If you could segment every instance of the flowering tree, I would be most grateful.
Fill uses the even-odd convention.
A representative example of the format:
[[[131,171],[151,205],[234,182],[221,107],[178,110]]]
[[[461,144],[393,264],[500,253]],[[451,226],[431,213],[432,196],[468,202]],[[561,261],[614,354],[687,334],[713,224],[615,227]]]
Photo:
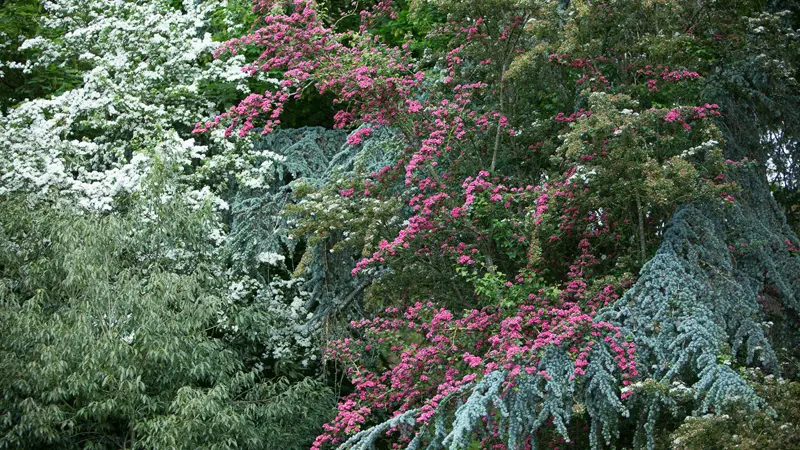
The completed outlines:
[[[751,162],[783,157],[743,138],[777,132],[792,149],[797,137],[786,131],[797,119],[790,107],[796,99],[778,83],[766,83],[718,62],[730,56],[749,61],[733,43],[743,40],[767,53],[763,34],[795,42],[795,34],[777,30],[796,19],[787,12],[774,14],[742,1],[751,18],[739,19],[733,6],[708,8],[689,2],[594,2],[496,1],[467,6],[456,2],[375,2],[337,11],[308,0],[262,1],[253,3],[259,18],[251,32],[222,46],[221,53],[257,48],[261,55],[247,67],[250,72],[282,71],[280,88],[249,97],[213,120],[197,123],[196,133],[224,126],[226,134],[246,135],[259,125],[262,136],[277,128],[286,105],[313,89],[333,96],[336,128],[359,125],[346,142],[363,146],[378,127],[389,126],[403,141],[395,160],[380,169],[329,183],[298,204],[299,232],[324,236],[331,252],[362,253],[350,274],[365,281],[347,299],[366,291],[365,300],[391,307],[351,323],[350,335],[331,341],[327,356],[343,363],[355,390],[341,401],[339,415],[316,441],[315,447],[365,448],[388,435],[395,446],[491,446],[519,448],[573,437],[583,422],[591,426],[585,435],[593,449],[621,438],[654,447],[655,421],[662,407],[678,408],[678,402],[658,386],[687,382],[699,412],[722,410],[739,401],[757,409],[761,403],[750,387],[719,358],[748,366],[759,352],[762,367],[778,370],[770,342],[757,320],[765,314],[755,301],[777,279],[782,307],[797,311],[796,238],[776,212],[754,216],[747,205],[769,200],[753,172],[739,169]],[[697,210],[718,225],[707,230],[723,242],[731,240],[723,219],[732,213],[741,222],[770,223],[769,252],[793,269],[767,269],[767,278],[723,263],[737,247],[693,240],[682,227],[697,231]],[[365,230],[360,216],[400,200],[406,205],[395,212],[404,220]],[[741,111],[759,111],[769,103],[786,117],[772,122],[768,113],[750,129],[735,120]],[[796,67],[776,52],[776,68],[764,67],[791,86]],[[317,215],[320,196],[356,213]],[[619,437],[619,422],[634,410],[636,436]],[[721,268],[738,281],[727,287],[704,277]],[[642,328],[648,317],[662,317],[669,309],[683,319]],[[412,38],[423,31],[431,50],[421,55]],[[761,95],[763,103],[734,101],[742,90]],[[705,298],[719,298],[706,312],[689,306]],[[676,286],[674,278],[690,272],[697,285]],[[764,252],[752,259],[740,254],[741,261],[764,269]],[[620,300],[620,295],[644,266],[639,282]],[[405,27],[405,40],[380,31]],[[362,235],[343,238],[332,231]]]
[[[47,3],[39,34],[24,41],[18,49],[30,55],[21,69],[27,73],[43,72],[54,66],[71,66],[82,82],[51,97],[26,100],[10,109],[3,119],[0,134],[5,150],[0,161],[3,183],[2,192],[34,192],[43,197],[57,190],[58,197],[94,210],[110,211],[119,195],[136,191],[154,159],[166,159],[190,168],[192,161],[228,152],[237,146],[215,136],[202,143],[192,138],[185,125],[218,109],[216,102],[209,99],[209,89],[215,89],[218,95],[236,96],[238,92],[248,92],[249,88],[239,68],[244,59],[208,61],[211,52],[217,45],[211,38],[212,22],[219,13],[220,2],[187,2],[184,12],[169,6],[169,2],[111,2],[81,2],[66,0]],[[198,187],[195,196],[206,196]]]
[[[23,84],[64,76],[57,84],[29,90],[42,96],[15,102],[0,120],[0,216],[0,321],[3,325],[0,447],[123,448],[301,448],[310,444],[332,407],[332,393],[325,385],[295,369],[315,356],[316,339],[306,326],[305,293],[300,280],[255,282],[239,265],[228,263],[230,181],[252,188],[278,180],[281,155],[269,148],[253,153],[251,143],[227,141],[221,134],[193,138],[190,125],[258,85],[274,83],[266,76],[254,82],[239,70],[245,59],[213,60],[214,38],[244,27],[237,2],[46,1],[29,27],[38,30],[4,55],[27,56],[23,61],[3,61],[2,67],[10,76],[22,71]]]
[[[792,1],[590,0],[355,0],[158,0],[55,0],[24,6],[15,0],[0,5],[0,53],[7,86],[17,86],[0,121],[0,319],[6,332],[0,340],[0,447],[251,448],[557,448],[764,447],[758,436],[774,436],[777,448],[797,440],[797,402],[780,399],[781,390],[797,391],[800,246],[796,233],[799,103],[797,78],[798,10]],[[36,18],[26,26],[7,19],[9,10]]]

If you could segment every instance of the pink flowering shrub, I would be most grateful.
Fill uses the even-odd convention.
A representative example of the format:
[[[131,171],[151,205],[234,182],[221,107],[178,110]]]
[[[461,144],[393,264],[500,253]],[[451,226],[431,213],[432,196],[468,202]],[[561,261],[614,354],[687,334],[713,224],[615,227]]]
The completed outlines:
[[[331,91],[336,94],[336,103],[346,102],[360,105],[358,117],[364,121],[379,124],[388,123],[397,113],[396,98],[409,96],[412,88],[418,86],[424,76],[423,72],[408,73],[411,67],[408,53],[388,46],[367,35],[348,32],[338,33],[323,23],[312,0],[293,0],[286,5],[276,0],[255,1],[254,11],[261,14],[260,25],[245,36],[230,40],[216,52],[216,57],[226,53],[235,54],[245,48],[254,46],[262,50],[261,56],[242,69],[250,74],[280,70],[283,74],[279,90],[253,94],[212,121],[197,124],[194,132],[203,132],[226,121],[226,136],[237,130],[242,137],[255,127],[254,120],[261,116],[266,117],[261,133],[267,134],[280,124],[280,116],[290,98],[299,98],[303,91],[313,85],[321,94]],[[341,111],[335,116],[337,127],[343,127],[352,123],[355,117],[352,113]],[[363,15],[364,27],[371,20],[372,12]],[[377,6],[378,10],[388,7],[382,3]]]
[[[687,61],[666,59],[658,65],[615,47],[598,46],[585,36],[612,34],[634,48],[640,41],[625,28],[614,25],[625,14],[606,3],[589,5],[577,16],[597,18],[597,22],[563,17],[555,2],[500,2],[504,7],[473,11],[458,2],[436,2],[441,14],[424,35],[435,47],[427,57],[395,34],[391,39],[374,29],[422,6],[386,1],[355,5],[335,22],[309,0],[259,0],[255,8],[262,18],[248,35],[225,43],[219,53],[235,53],[251,45],[262,52],[245,70],[281,74],[280,88],[247,98],[213,120],[196,125],[197,133],[221,124],[243,136],[263,122],[262,134],[273,131],[287,105],[311,89],[334,98],[334,127],[353,129],[346,144],[365,148],[383,126],[394,131],[402,148],[391,162],[369,173],[354,170],[351,178],[331,182],[290,209],[299,218],[296,232],[328,251],[359,255],[349,274],[364,282],[366,316],[353,321],[345,334],[328,342],[325,355],[339,366],[355,390],[341,398],[336,419],[325,425],[313,448],[375,441],[377,433],[396,447],[444,439],[467,433],[484,448],[504,448],[516,432],[502,405],[535,391],[529,385],[539,383],[587,400],[567,398],[557,407],[543,396],[535,401],[542,417],[528,429],[524,447],[532,446],[536,433],[554,431],[567,441],[565,408],[586,412],[581,420],[591,424],[591,444],[595,449],[600,435],[608,443],[637,373],[637,345],[614,324],[598,318],[599,310],[612,306],[658,247],[666,223],[680,205],[703,200],[720,206],[736,201],[736,187],[725,175],[722,134],[714,122],[723,117],[722,108],[697,95],[707,71],[685,67]],[[474,406],[475,398],[493,388],[495,406]],[[544,26],[564,20],[564,31],[556,37]],[[463,422],[481,422],[484,431],[473,433]],[[551,89],[531,88],[535,81]]]
[[[597,309],[618,298],[616,286],[609,285],[586,299],[586,283],[577,277],[556,297],[532,293],[518,308],[509,310],[493,307],[467,311],[459,315],[430,303],[418,302],[406,309],[390,308],[378,317],[351,322],[351,326],[364,337],[359,339],[346,338],[328,343],[327,356],[344,363],[355,390],[340,402],[337,418],[324,426],[326,433],[318,437],[313,448],[318,449],[328,444],[336,444],[373,423],[382,416],[402,414],[413,410],[417,428],[428,426],[443,402],[462,403],[470,393],[463,388],[494,371],[503,371],[505,388],[512,389],[520,377],[541,377],[548,381],[552,376],[542,363],[546,350],[557,346],[567,352],[573,367],[569,378],[581,384],[595,346],[607,346],[615,356],[614,370],[625,386],[637,375],[635,359],[635,345],[624,338],[613,324],[593,320]],[[393,430],[401,442],[408,442],[417,430]],[[388,366],[374,362],[391,358],[395,361]]]

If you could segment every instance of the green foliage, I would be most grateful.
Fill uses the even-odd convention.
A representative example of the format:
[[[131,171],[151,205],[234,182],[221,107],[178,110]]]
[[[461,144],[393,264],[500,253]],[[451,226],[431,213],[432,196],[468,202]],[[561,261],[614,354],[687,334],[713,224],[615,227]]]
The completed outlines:
[[[609,293],[600,318],[618,324],[635,345],[639,378],[620,389],[615,358],[604,345],[592,348],[583,375],[576,377],[570,350],[552,346],[537,366],[550,375],[507,378],[510,367],[492,369],[441,400],[432,419],[407,446],[411,448],[477,448],[495,437],[513,450],[530,444],[554,446],[570,436],[576,447],[793,448],[799,436],[800,240],[800,90],[798,68],[800,10],[794,1],[591,0],[404,0],[395,2],[396,15],[378,14],[359,27],[363,2],[319,0],[321,22],[345,34],[338,37],[367,70],[351,81],[347,57],[324,74],[359,86],[392,74],[389,51],[359,52],[408,45],[407,70],[420,76],[409,97],[339,99],[306,86],[288,101],[279,119],[285,128],[249,142],[190,134],[192,125],[250,93],[279,89],[280,69],[245,79],[237,66],[256,60],[262,50],[251,44],[224,61],[212,61],[213,43],[243,35],[255,18],[251,1],[5,1],[0,4],[0,108],[11,109],[0,129],[4,141],[0,214],[0,448],[307,448],[331,415],[336,396],[319,380],[330,374],[356,381],[361,376],[327,366],[320,345],[333,335],[363,336],[336,326],[379,309],[432,300],[453,311],[496,306],[512,313],[522,305],[545,308],[568,296],[570,282],[589,283],[574,300],[580,308],[607,286],[622,286],[638,270],[638,279],[621,300]],[[439,120],[445,121],[466,118],[464,139],[448,137],[428,168],[431,183],[403,183],[403,170]],[[380,408],[341,447],[376,448],[391,430],[413,429],[416,409],[392,415]],[[388,105],[393,128],[376,126],[347,145],[348,132],[330,129],[337,109],[370,108],[371,101]],[[417,212],[411,200],[454,186],[432,204],[429,226],[353,277],[355,263],[383,249]],[[491,172],[469,207],[450,215],[464,201],[461,181],[485,169]],[[390,368],[404,356],[392,349],[368,363]],[[694,117],[692,105],[719,104],[720,117]],[[666,83],[658,68],[693,73]],[[419,344],[407,332],[397,332],[398,348]],[[472,96],[459,113],[454,86]],[[582,262],[575,251],[585,239],[593,254]],[[540,217],[537,196],[551,194]],[[469,263],[454,263],[465,244]],[[149,20],[157,15],[165,19],[159,31]],[[494,187],[503,201],[488,200]]]
[[[286,379],[266,380],[256,371],[243,371],[243,362],[222,336],[219,318],[227,303],[212,240],[208,237],[210,205],[191,208],[178,199],[161,196],[159,183],[154,183],[151,193],[133,205],[150,213],[134,209],[127,215],[97,215],[68,211],[58,212],[30,205],[25,198],[3,198],[0,275],[0,324],[3,330],[0,342],[0,387],[3,391],[1,448],[57,447],[62,448],[300,448],[316,434],[318,424],[326,418],[333,401],[328,390],[309,378],[296,383]]]
[[[727,414],[711,414],[699,417],[688,416],[685,421],[671,436],[671,448],[678,450],[769,449],[788,449],[797,447],[800,436],[800,383],[752,371],[747,376],[757,393],[769,402],[771,408],[752,414],[743,414],[735,410]]]
[[[683,133],[679,124],[665,121],[664,116],[670,112],[652,109],[637,111],[640,105],[629,96],[592,93],[587,100],[592,116],[578,118],[563,136],[563,142],[551,160],[560,167],[576,167],[570,182],[581,183],[589,189],[577,194],[574,202],[568,202],[567,206],[577,206],[582,215],[597,211],[602,212],[603,220],[621,224],[614,228],[620,237],[600,247],[603,253],[623,253],[636,259],[620,258],[617,264],[619,271],[633,271],[649,259],[652,242],[658,242],[658,226],[670,218],[678,206],[693,201],[714,199],[723,192],[734,190],[734,185],[716,182],[713,178],[724,171],[720,131],[711,123],[696,120],[690,132]],[[541,237],[543,249],[547,251],[546,239],[555,234],[561,235],[559,220],[553,217],[536,230]],[[561,251],[572,243],[567,241],[556,248]]]
[[[372,32],[382,37],[384,41],[398,45],[408,43],[417,56],[422,56],[425,51],[440,51],[444,49],[446,43],[434,37],[430,33],[435,27],[445,22],[446,16],[442,11],[429,4],[412,0],[406,0],[400,8],[396,18],[384,18],[383,22],[376,25]]]
[[[4,110],[27,98],[37,98],[69,89],[80,82],[80,74],[73,65],[65,66],[52,65],[32,71],[24,69],[27,59],[26,51],[19,48],[24,39],[36,37],[40,32],[40,21],[44,18],[43,2],[36,0],[8,0],[0,3],[0,110]]]

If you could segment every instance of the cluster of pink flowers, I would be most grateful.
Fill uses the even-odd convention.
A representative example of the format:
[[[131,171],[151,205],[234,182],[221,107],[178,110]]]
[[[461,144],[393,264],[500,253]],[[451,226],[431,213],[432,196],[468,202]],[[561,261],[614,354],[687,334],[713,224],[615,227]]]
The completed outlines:
[[[511,391],[520,377],[536,376],[548,379],[554,376],[539,366],[548,347],[556,346],[564,349],[573,361],[572,378],[579,382],[586,373],[594,347],[605,344],[616,357],[616,373],[623,387],[638,375],[635,360],[635,345],[624,338],[617,327],[609,323],[595,320],[597,309],[617,299],[620,286],[609,285],[591,295],[587,290],[584,269],[596,263],[587,241],[581,241],[582,255],[571,270],[571,280],[556,298],[540,292],[530,292],[527,301],[509,312],[495,306],[468,311],[459,316],[432,303],[418,302],[404,309],[388,308],[381,316],[352,322],[351,326],[364,338],[331,342],[326,355],[344,363],[356,390],[345,398],[335,419],[325,426],[325,433],[318,437],[313,448],[320,449],[324,445],[338,443],[370,421],[370,414],[395,416],[416,409],[415,418],[418,424],[428,423],[442,402],[452,395],[466,397],[470,393],[462,388],[494,371],[506,371],[506,387]],[[397,355],[388,366],[367,363],[377,359],[362,356],[373,353]]]
[[[387,257],[394,256],[402,249],[410,249],[413,240],[424,233],[429,242],[434,231],[457,227],[456,220],[460,220],[463,227],[471,231],[478,241],[486,238],[467,215],[478,195],[485,195],[490,204],[496,204],[506,210],[514,204],[522,204],[529,196],[538,192],[541,188],[530,185],[523,187],[506,186],[497,179],[489,180],[490,173],[481,170],[476,177],[467,177],[461,185],[462,191],[456,191],[452,195],[442,191],[413,195],[408,204],[415,213],[408,221],[406,225],[391,242],[384,240],[379,243],[378,248],[371,256],[361,259],[352,271],[354,276],[371,264],[378,262],[385,262]],[[474,255],[478,252],[477,248],[462,241],[455,244],[445,242],[440,245],[442,255],[454,254],[458,263],[470,265],[475,263]],[[524,243],[528,240],[525,235],[515,233],[511,235],[520,243]],[[425,187],[432,183],[429,177],[420,181]],[[520,227],[522,222],[516,221],[513,226]],[[453,238],[446,238],[449,242]]]
[[[665,66],[656,66],[648,65],[643,68],[636,71],[637,74],[641,74],[652,78],[648,78],[647,82],[647,86],[650,91],[658,91],[658,87],[659,79],[664,82],[677,82],[683,80],[696,80],[701,78],[700,74],[694,71],[690,71],[685,69],[681,70],[670,70],[670,68]]]
[[[679,119],[680,119],[681,115],[680,110],[676,109],[670,109],[665,116],[665,121],[672,123]]]
[[[563,112],[559,112],[554,118],[555,121],[563,123],[569,123],[573,122],[579,118],[584,116],[589,117],[593,114],[590,110],[585,110],[581,107],[578,111],[567,116]]]
[[[722,114],[719,111],[719,106],[716,104],[706,104],[702,106],[692,106],[692,113],[693,111],[692,118],[695,119],[700,119],[710,117],[718,117]]]
[[[340,111],[335,118],[338,127],[349,126],[357,117],[368,123],[383,124],[391,122],[400,111],[396,99],[409,97],[413,89],[419,87],[425,73],[413,71],[409,53],[382,43],[368,35],[360,36],[360,45],[346,45],[346,40],[356,38],[352,33],[345,32],[339,33],[323,24],[316,11],[316,3],[309,0],[291,0],[290,13],[273,14],[273,7],[279,6],[278,10],[284,11],[284,2],[277,0],[258,0],[253,10],[262,14],[261,25],[245,36],[227,41],[216,53],[216,57],[227,52],[234,54],[249,46],[257,46],[263,52],[256,60],[242,69],[250,74],[278,70],[284,72],[278,91],[252,95],[212,121],[196,124],[195,132],[204,132],[224,121],[228,123],[226,130],[227,136],[237,129],[242,137],[254,128],[254,120],[260,116],[268,117],[261,134],[270,133],[280,122],[278,118],[290,98],[299,98],[304,89],[312,85],[321,93],[330,91],[336,94],[335,103],[352,105],[357,112]],[[361,14],[363,28],[385,12],[391,10],[392,1],[383,0]]]
[[[593,82],[590,89],[594,91],[605,88],[610,86],[610,82],[608,79],[598,67],[598,63],[605,63],[612,60],[606,56],[601,55],[595,58],[576,58],[571,55],[562,53],[555,53],[548,56],[551,63],[577,69],[583,73],[576,81],[578,85],[589,82]]]
[[[686,131],[690,131],[692,126],[687,123],[687,120],[697,120],[720,116],[719,107],[717,104],[706,104],[702,106],[693,106],[689,108],[674,108],[669,110],[666,114],[664,118],[665,121],[671,123],[680,123]]]
[[[369,137],[372,133],[372,129],[367,127],[361,128],[347,138],[347,144],[352,145],[360,145],[364,137]]]

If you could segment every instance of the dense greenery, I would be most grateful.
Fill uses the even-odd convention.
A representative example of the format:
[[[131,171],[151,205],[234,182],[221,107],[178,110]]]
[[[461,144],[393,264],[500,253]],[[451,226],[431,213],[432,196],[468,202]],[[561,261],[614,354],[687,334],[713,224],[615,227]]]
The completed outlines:
[[[3,400],[3,434],[0,446],[7,448],[54,447],[58,448],[111,447],[179,448],[302,448],[332,407],[332,396],[325,387],[308,378],[294,384],[287,377],[265,378],[263,372],[245,364],[252,349],[238,349],[227,337],[219,316],[228,309],[227,290],[219,271],[220,261],[208,236],[210,207],[192,209],[177,199],[162,199],[163,187],[148,184],[149,198],[137,200],[134,207],[157,208],[153,211],[131,211],[123,216],[94,216],[65,211],[35,210],[23,198],[5,198],[2,214],[15,220],[2,223],[2,312],[0,320],[5,334],[0,345]],[[252,321],[262,316],[245,309],[235,321]],[[269,335],[268,325],[261,319],[256,330]],[[180,249],[193,251],[180,256]]]
[[[184,0],[8,0],[0,3],[0,406],[0,448],[450,448],[793,448],[800,437],[800,171],[800,57],[800,6],[790,0],[481,0]]]

